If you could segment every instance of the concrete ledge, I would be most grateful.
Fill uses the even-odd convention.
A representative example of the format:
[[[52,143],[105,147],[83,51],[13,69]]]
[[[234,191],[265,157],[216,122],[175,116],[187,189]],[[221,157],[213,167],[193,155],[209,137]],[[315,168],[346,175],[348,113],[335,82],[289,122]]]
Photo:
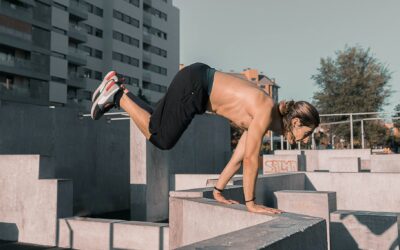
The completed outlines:
[[[174,191],[170,191],[170,197],[179,198],[206,198],[213,199],[213,187],[208,187],[204,188],[192,189],[186,190]],[[223,192],[225,198],[229,199],[233,199],[238,201],[242,203],[244,202],[243,191],[243,187],[239,185],[234,185],[230,186],[226,186]]]
[[[371,156],[370,165],[371,172],[395,172],[399,173],[400,171],[400,155],[398,154],[394,154],[390,155],[373,155]]]
[[[337,199],[337,208],[341,210],[357,210],[383,212],[400,212],[400,173],[328,173],[306,172],[306,190],[335,191]]]
[[[54,246],[58,243],[56,242],[57,228],[57,219],[61,217],[67,217],[72,215],[72,197],[73,189],[71,180],[63,179],[40,179],[41,164],[42,158],[38,155],[0,155],[0,239],[41,245]]]
[[[276,217],[270,221],[216,237],[179,248],[177,248],[182,250],[187,249],[234,249],[239,250],[246,249],[250,250],[255,249],[285,250],[289,249],[294,250],[301,250],[305,249],[314,250],[318,250],[327,249],[326,242],[326,225],[323,219],[286,213]]]
[[[245,228],[271,220],[276,216],[271,215],[249,213],[244,205],[236,205],[238,204],[229,205],[221,204],[214,200],[199,198],[195,198],[187,199],[170,197],[170,214],[169,218],[170,228],[170,248],[172,249],[204,240]]]
[[[121,222],[113,223],[113,247],[116,249],[146,249],[153,250],[164,249],[168,249],[169,240],[168,237],[168,224],[164,223],[138,222],[136,221],[127,221]]]
[[[333,250],[350,249],[399,249],[399,243],[400,219],[399,214],[395,213],[375,212],[360,211],[341,210],[331,213],[331,245]]]
[[[296,213],[323,218],[326,222],[327,234],[327,244],[329,250],[329,229],[330,213],[336,210],[336,192],[314,191],[286,190],[285,190],[274,192],[275,198],[276,207],[286,212]]]
[[[361,159],[358,157],[332,157],[327,163],[327,170],[328,168],[330,172],[360,172],[361,163]]]
[[[175,174],[170,176],[170,182],[171,190],[182,190],[191,189],[202,188],[212,186],[214,186],[220,175],[218,174]],[[227,185],[231,185],[233,184],[232,180],[230,180]],[[236,175],[233,177],[240,177],[243,175]]]

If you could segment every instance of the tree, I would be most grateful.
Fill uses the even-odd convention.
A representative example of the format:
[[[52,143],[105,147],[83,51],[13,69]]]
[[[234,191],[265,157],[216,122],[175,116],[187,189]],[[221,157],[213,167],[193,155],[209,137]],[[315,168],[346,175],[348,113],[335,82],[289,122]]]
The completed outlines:
[[[396,113],[392,116],[395,117],[399,117],[400,115],[400,108],[400,104],[399,104],[395,106],[394,111],[395,112],[399,112],[399,113]],[[394,119],[393,122],[394,127],[395,127],[399,129],[400,129],[400,119]]]
[[[313,96],[313,102],[320,113],[327,113],[375,112],[380,111],[386,103],[386,99],[390,94],[390,87],[388,83],[391,77],[389,70],[372,55],[369,49],[364,49],[358,46],[354,47],[350,47],[346,46],[344,50],[335,52],[335,58],[328,57],[320,59],[320,67],[316,70],[319,72],[312,77],[319,89]],[[382,141],[382,132],[381,123],[371,122],[365,122],[364,127],[367,140],[372,146]],[[336,135],[338,139],[343,138],[350,142],[350,135],[349,124],[330,125],[330,132]],[[353,123],[354,129],[354,139],[355,143],[359,143],[360,133],[360,122]],[[323,121],[328,121],[347,120],[348,116],[327,118]],[[362,116],[356,116],[358,120]]]

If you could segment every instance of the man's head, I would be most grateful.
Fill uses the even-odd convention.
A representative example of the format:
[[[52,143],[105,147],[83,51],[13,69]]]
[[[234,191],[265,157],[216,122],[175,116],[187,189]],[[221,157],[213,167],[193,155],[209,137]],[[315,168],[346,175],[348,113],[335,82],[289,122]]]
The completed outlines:
[[[309,103],[304,101],[293,102],[295,101],[281,101],[279,105],[279,110],[282,116],[283,128],[283,134],[291,145],[298,141],[302,141],[305,143],[309,142],[309,137],[312,133],[316,127],[318,127],[320,123],[320,119],[319,114],[315,107]]]

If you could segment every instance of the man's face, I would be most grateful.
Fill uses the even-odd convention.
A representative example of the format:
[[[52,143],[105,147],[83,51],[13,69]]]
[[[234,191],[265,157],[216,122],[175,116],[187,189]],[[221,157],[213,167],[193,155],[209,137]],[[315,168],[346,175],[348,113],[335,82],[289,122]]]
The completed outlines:
[[[305,126],[302,126],[299,119],[297,118],[293,118],[291,124],[292,122],[291,130],[287,132],[286,137],[290,144],[294,144],[296,142],[302,141],[303,143],[307,143],[309,140],[309,138],[312,133],[314,129],[314,128],[309,127]]]

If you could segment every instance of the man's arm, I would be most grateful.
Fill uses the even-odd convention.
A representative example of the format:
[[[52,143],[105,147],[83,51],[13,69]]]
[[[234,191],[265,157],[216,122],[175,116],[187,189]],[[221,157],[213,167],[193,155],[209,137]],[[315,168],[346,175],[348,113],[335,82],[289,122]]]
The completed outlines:
[[[244,155],[246,139],[247,135],[247,131],[244,131],[239,141],[231,158],[228,163],[225,167],[220,176],[215,186],[216,187],[223,190],[228,182],[232,177],[240,168]],[[221,193],[215,190],[213,192],[214,199],[215,199],[220,202],[228,204],[238,203],[237,201],[231,200],[226,200]]]
[[[271,109],[269,108],[267,103],[265,109],[261,108],[259,112],[253,119],[248,129],[245,148],[243,163],[243,186],[245,201],[249,201],[251,202],[246,202],[246,205],[249,211],[254,212],[280,213],[280,210],[264,207],[266,206],[256,205],[254,201],[250,201],[254,199],[255,197],[255,189],[256,181],[258,173],[259,164],[258,157],[262,142],[262,139],[271,121],[270,116]]]

